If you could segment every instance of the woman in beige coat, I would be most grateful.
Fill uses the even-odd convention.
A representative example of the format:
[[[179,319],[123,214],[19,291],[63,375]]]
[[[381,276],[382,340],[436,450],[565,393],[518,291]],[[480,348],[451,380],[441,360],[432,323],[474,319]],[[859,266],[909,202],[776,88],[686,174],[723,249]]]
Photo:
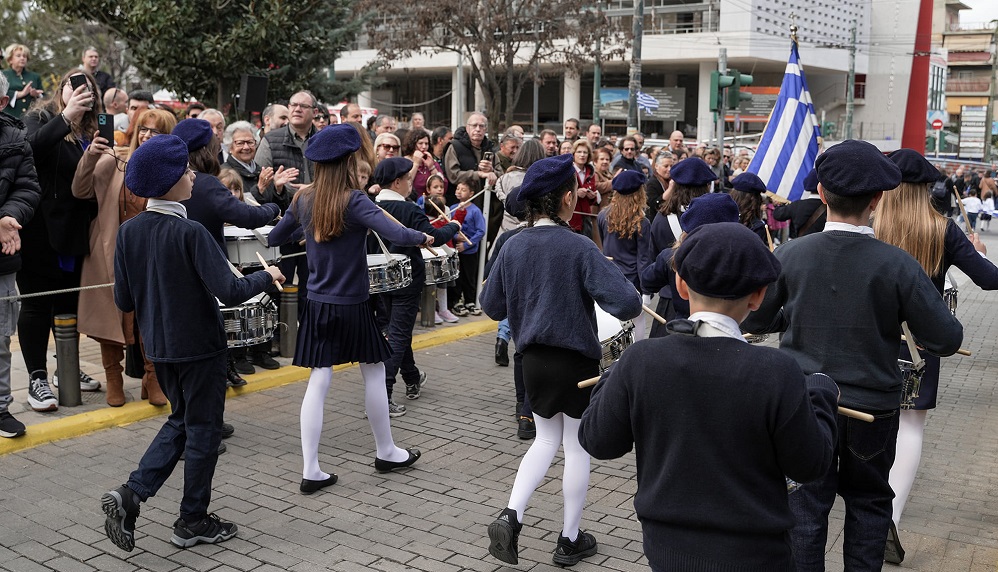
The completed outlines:
[[[97,137],[80,160],[72,185],[73,196],[80,199],[96,199],[99,213],[90,225],[90,254],[83,259],[81,286],[88,286],[111,283],[114,279],[113,263],[117,231],[120,225],[145,209],[146,199],[133,195],[124,185],[124,170],[127,159],[136,148],[155,135],[170,133],[176,124],[176,117],[166,110],[148,110],[139,114],[129,148],[110,149],[106,140]],[[114,304],[112,288],[107,287],[80,291],[78,314],[78,330],[100,343],[102,363],[105,371],[107,389],[106,402],[113,407],[121,406],[126,402],[123,390],[122,365],[125,345],[135,343],[138,337],[133,314],[120,312]],[[148,398],[151,405],[167,405],[167,400],[160,387],[152,364],[143,355],[144,363],[141,397]]]

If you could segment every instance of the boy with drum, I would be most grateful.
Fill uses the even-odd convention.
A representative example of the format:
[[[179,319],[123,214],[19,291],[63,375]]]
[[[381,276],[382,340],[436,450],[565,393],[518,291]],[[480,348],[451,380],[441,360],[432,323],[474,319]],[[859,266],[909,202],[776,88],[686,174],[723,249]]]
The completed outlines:
[[[846,509],[843,550],[845,570],[881,570],[886,540],[891,521],[893,492],[887,479],[895,457],[902,381],[896,359],[903,321],[927,352],[945,357],[959,350],[964,331],[917,261],[899,248],[875,239],[869,220],[885,192],[895,189],[901,181],[901,170],[874,146],[863,141],[847,140],[828,149],[815,161],[819,196],[827,206],[827,222],[822,231],[788,242],[775,252],[784,269],[774,286],[770,288],[761,307],[742,324],[745,331],[756,333],[784,332],[780,347],[796,359],[805,373],[826,373],[840,386],[842,406],[874,415],[872,424],[837,415],[837,450],[828,472],[790,496],[791,506],[798,523],[791,533],[797,567],[801,572],[824,571],[828,516],[837,494],[843,497]]]
[[[750,230],[734,221],[697,226],[686,235],[674,256],[678,294],[690,302],[691,316],[667,324],[672,335],[633,344],[596,386],[580,427],[580,443],[594,458],[619,458],[636,446],[638,487],[634,505],[643,530],[645,554],[653,571],[692,570],[793,570],[793,556],[787,533],[794,523],[787,501],[786,476],[802,482],[822,476],[832,457],[837,388],[825,375],[806,376],[792,358],[776,349],[747,345],[737,325],[764,299],[767,286],[779,276],[780,264]],[[713,194],[695,199],[682,218],[705,206]]]

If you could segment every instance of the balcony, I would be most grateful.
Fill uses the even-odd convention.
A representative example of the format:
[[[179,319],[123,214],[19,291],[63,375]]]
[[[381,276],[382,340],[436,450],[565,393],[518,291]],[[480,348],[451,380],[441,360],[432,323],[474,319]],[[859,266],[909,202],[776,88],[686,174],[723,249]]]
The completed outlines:
[[[644,0],[644,35],[660,35],[717,32],[720,20],[719,2],[684,3],[676,0]],[[607,16],[616,20],[623,28],[630,29],[633,22],[634,0],[611,0],[606,7]]]
[[[946,83],[946,92],[949,94],[985,94],[989,93],[991,88],[990,81],[985,77],[980,79],[949,79]]]

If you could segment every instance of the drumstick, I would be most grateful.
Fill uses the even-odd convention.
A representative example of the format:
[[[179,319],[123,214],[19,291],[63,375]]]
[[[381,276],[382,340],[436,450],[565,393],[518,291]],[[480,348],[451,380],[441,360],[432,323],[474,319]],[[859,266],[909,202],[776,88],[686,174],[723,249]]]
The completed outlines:
[[[479,196],[487,190],[487,188],[483,188],[482,190],[475,194],[470,198],[448,209],[453,214],[454,211],[470,204],[473,200]]]
[[[958,193],[955,187],[953,192],[957,195],[957,203],[961,212],[965,225],[967,229],[967,234],[973,234],[974,232],[971,226],[967,212],[961,198]]]
[[[453,220],[445,214],[433,201],[426,201],[432,205],[439,215],[449,222]],[[472,242],[459,230],[456,235],[469,245],[473,246],[475,244]]]
[[[667,322],[666,320],[651,309],[646,305],[642,304],[642,308],[644,312],[645,312],[651,316],[657,321],[662,324],[666,324]]]
[[[874,422],[874,416],[870,414],[843,407],[839,406],[838,409],[838,413],[845,416],[868,422]],[[600,378],[599,376],[578,382],[577,386],[581,389],[593,386],[597,384]]]
[[[954,353],[965,356],[971,356],[972,352],[968,350],[961,348]],[[902,334],[901,339],[901,340],[907,342],[906,337]]]
[[[397,224],[406,228],[408,228],[402,223],[397,219],[385,210],[381,209],[384,215],[388,218],[393,221]],[[438,253],[431,247],[427,245],[419,245],[423,248],[428,250],[434,257],[438,256]]]
[[[263,257],[259,252],[255,252],[258,259],[263,266],[264,270],[270,269],[270,267]],[[273,282],[279,291],[282,292],[284,291],[283,287],[279,282],[275,280]]]

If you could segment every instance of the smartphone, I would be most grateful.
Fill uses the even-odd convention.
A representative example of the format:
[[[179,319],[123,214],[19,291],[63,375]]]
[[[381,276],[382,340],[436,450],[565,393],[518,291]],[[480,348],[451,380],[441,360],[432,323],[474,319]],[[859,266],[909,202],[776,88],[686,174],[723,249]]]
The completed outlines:
[[[99,136],[107,140],[109,145],[114,146],[114,114],[100,113],[98,116],[98,126]]]
[[[494,158],[494,154],[491,152],[484,152],[483,155],[483,159],[484,161],[493,162]]]
[[[82,75],[75,75],[70,77],[70,84],[74,91],[81,86],[87,86],[87,80],[85,76],[81,74]]]

